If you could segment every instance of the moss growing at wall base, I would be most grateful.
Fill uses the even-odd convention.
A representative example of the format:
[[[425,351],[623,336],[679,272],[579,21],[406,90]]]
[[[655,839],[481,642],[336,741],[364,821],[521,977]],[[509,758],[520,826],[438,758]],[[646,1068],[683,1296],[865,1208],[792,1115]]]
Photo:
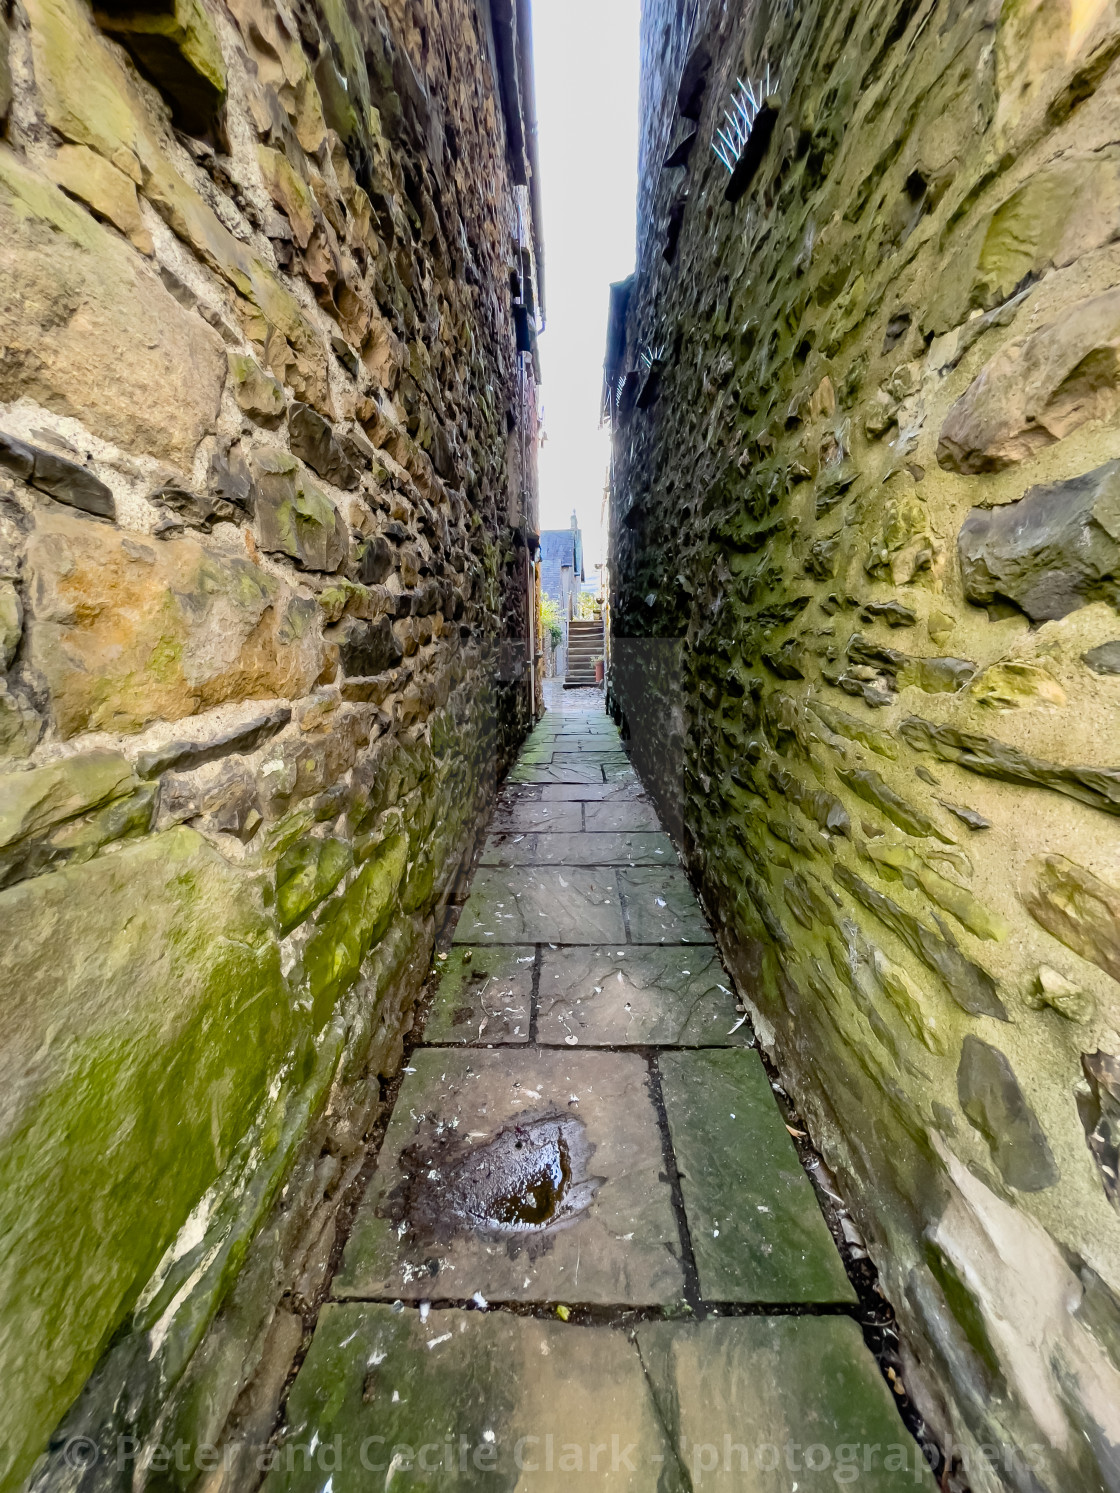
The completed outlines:
[[[116,1326],[197,1202],[227,1165],[299,1034],[299,1020],[283,979],[264,877],[234,871],[197,833],[180,827],[81,866],[29,881],[0,894],[0,911],[7,933],[2,959],[5,999],[0,1042],[5,1072],[0,1196],[3,1200],[3,1349],[11,1390],[5,1477],[39,1444],[80,1388]]]

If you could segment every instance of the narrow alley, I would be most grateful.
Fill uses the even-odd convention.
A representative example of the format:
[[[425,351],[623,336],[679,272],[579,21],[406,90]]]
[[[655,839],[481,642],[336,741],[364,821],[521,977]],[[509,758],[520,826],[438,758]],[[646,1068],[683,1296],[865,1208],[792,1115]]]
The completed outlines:
[[[578,691],[531,732],[501,799],[443,965],[436,998],[406,1073],[373,1176],[290,1397],[266,1488],[351,1493],[383,1471],[385,1487],[731,1489],[934,1486],[859,1329],[857,1300],[781,1115],[698,903],[595,691]]]
[[[0,1493],[363,1493],[428,1488],[629,1493],[814,1493],[849,1484],[878,1493],[1120,1493],[1120,0],[0,0]]]

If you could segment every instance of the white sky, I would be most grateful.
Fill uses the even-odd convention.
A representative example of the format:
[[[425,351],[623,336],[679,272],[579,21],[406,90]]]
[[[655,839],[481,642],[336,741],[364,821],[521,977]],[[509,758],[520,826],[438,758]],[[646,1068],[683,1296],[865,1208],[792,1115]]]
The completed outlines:
[[[547,326],[540,340],[546,440],[539,453],[541,529],[566,528],[574,506],[584,534],[586,574],[606,553],[602,497],[609,459],[609,432],[598,428],[609,284],[627,276],[634,266],[637,160],[638,25],[640,0],[533,0],[534,58],[541,181]]]

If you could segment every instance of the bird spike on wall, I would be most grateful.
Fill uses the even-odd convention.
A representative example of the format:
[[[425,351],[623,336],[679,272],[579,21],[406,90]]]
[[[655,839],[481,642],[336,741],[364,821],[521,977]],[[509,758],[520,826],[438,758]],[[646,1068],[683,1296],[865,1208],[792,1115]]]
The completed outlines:
[[[731,96],[730,105],[724,114],[724,124],[717,129],[711,144],[713,151],[732,175],[749,139],[753,125],[766,99],[775,89],[768,63],[764,77],[757,82],[738,80]]]
[[[654,347],[647,346],[643,347],[640,353],[640,360],[643,367],[648,370],[655,361],[664,361],[665,345]]]

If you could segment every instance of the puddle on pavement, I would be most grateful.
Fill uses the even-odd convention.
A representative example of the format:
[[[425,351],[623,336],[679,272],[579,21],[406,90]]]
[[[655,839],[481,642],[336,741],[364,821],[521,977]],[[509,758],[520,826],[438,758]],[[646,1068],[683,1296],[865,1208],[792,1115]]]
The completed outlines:
[[[605,1179],[586,1175],[593,1148],[579,1119],[569,1115],[548,1115],[507,1125],[491,1140],[474,1145],[446,1132],[432,1141],[415,1143],[401,1153],[400,1166],[404,1178],[382,1204],[383,1213],[415,1238],[441,1241],[466,1232],[512,1239],[519,1236],[540,1237],[572,1224],[588,1207]]]

